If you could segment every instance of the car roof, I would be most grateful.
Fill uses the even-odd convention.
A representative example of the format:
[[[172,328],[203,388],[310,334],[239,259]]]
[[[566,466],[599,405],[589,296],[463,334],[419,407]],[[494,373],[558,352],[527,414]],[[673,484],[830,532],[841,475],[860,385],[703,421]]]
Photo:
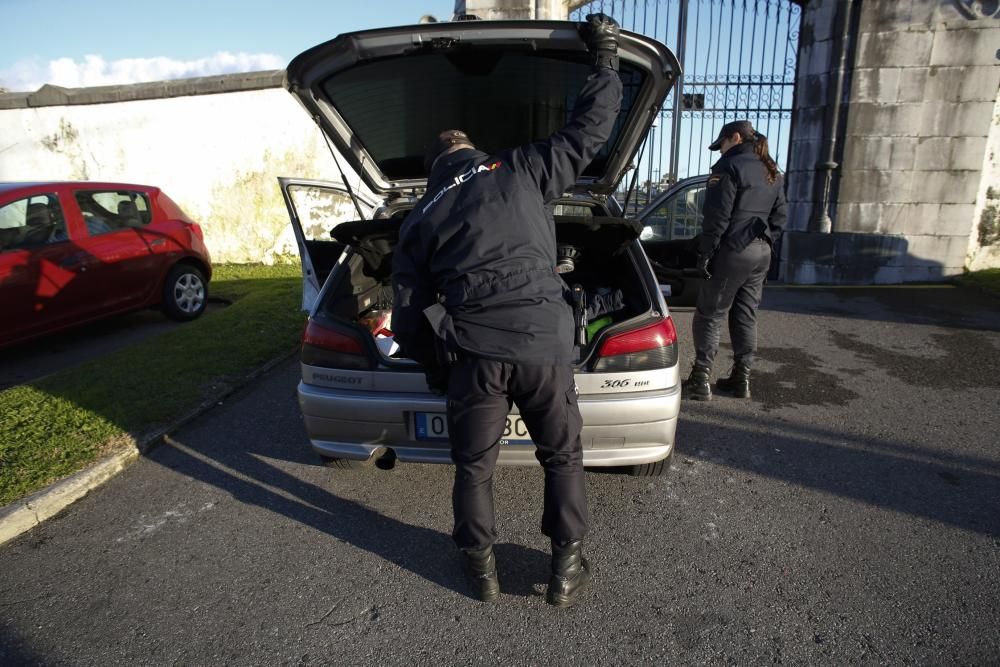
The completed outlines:
[[[30,182],[0,182],[0,195],[19,190],[33,190],[41,188],[59,186],[71,186],[76,188],[125,189],[159,190],[157,186],[152,186],[118,182],[100,181],[32,181]]]

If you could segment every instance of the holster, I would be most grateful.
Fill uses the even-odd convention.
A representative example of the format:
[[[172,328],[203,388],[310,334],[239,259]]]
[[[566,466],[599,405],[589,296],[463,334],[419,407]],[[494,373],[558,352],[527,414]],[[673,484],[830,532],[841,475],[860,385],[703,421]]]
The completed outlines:
[[[435,336],[434,340],[435,356],[439,365],[445,369],[458,360],[458,355],[447,347],[446,343],[439,336]]]
[[[457,356],[448,350],[444,342],[439,338],[435,336],[434,341],[434,348],[435,356],[433,365],[425,365],[424,370],[426,380],[432,391],[445,395],[448,389],[448,380],[450,373],[450,367],[457,360]]]

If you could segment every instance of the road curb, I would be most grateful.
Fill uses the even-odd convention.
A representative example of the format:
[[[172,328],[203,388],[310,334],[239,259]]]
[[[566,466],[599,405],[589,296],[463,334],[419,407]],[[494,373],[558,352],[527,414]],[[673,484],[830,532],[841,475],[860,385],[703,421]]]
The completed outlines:
[[[183,414],[168,425],[149,434],[140,441],[132,439],[125,447],[91,465],[87,468],[0,509],[0,546],[48,520],[122,472],[132,463],[160,443],[170,434],[207,412],[225,399],[294,356],[298,351],[298,347],[268,362],[209,398],[193,409]]]
[[[88,468],[0,509],[0,545],[33,528],[83,497],[121,472],[133,461],[139,457],[139,448],[133,443],[125,449],[102,459]]]

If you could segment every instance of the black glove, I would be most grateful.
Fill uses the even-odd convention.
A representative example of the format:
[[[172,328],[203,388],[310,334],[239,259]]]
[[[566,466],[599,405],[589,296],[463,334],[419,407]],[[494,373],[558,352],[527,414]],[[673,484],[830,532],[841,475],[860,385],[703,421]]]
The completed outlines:
[[[595,57],[595,63],[597,67],[608,68],[618,72],[618,48],[620,27],[616,20],[602,13],[587,15],[586,22],[581,29],[581,35],[589,50]]]
[[[712,275],[709,270],[709,264],[712,258],[708,255],[699,254],[697,257],[695,268],[700,278],[709,279],[713,276]]]

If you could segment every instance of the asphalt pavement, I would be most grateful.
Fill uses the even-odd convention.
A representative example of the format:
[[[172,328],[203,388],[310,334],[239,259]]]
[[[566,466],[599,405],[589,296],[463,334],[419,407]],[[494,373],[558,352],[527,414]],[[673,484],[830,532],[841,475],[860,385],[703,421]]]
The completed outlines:
[[[666,477],[648,479],[592,471],[587,478],[593,528],[585,549],[595,569],[595,588],[579,607],[559,611],[544,603],[549,547],[538,531],[543,480],[540,469],[501,468],[496,477],[502,598],[486,606],[467,597],[451,540],[450,467],[410,464],[387,470],[342,471],[323,468],[308,448],[294,395],[298,366],[292,361],[174,435],[121,475],[56,518],[0,548],[0,664],[570,664],[997,664],[1000,654],[1000,300],[955,288],[818,289],[768,288],[752,399],[683,404],[674,463]],[[690,311],[676,310],[685,373],[691,363]]]

